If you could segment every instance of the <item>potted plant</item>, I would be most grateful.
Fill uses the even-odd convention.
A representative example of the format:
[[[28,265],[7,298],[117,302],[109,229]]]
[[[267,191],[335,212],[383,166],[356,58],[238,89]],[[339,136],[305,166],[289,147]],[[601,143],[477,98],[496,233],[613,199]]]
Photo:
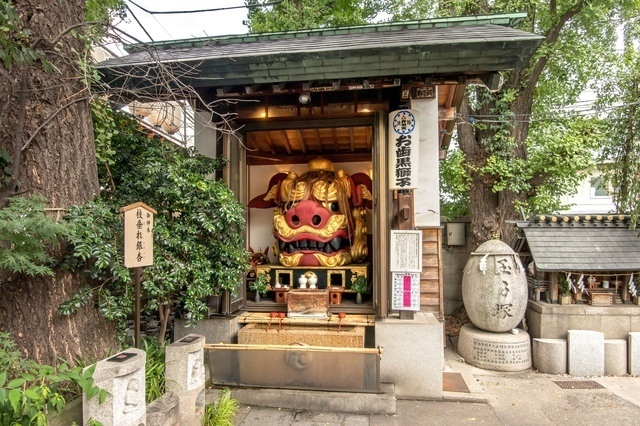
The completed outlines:
[[[254,281],[250,283],[249,288],[250,290],[255,292],[255,302],[260,302],[261,295],[265,295],[269,289],[269,285],[267,279],[267,273],[259,273]]]
[[[369,291],[367,278],[362,275],[358,275],[353,282],[351,286],[351,290],[356,292],[356,303],[361,305],[362,301],[362,295],[368,293]]]
[[[571,286],[569,280],[565,277],[561,277],[559,280],[559,287],[560,293],[559,300],[559,304],[564,305],[571,304],[571,293],[570,295]]]

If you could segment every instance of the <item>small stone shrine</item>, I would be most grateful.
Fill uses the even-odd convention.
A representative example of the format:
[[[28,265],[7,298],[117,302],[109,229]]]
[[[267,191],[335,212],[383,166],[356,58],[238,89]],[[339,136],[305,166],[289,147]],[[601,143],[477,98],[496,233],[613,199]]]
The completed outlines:
[[[498,240],[488,240],[472,253],[464,269],[462,283],[462,294],[464,306],[473,325],[468,324],[462,327],[459,337],[457,351],[470,364],[481,368],[498,371],[520,371],[531,368],[531,349],[529,336],[525,331],[516,328],[524,316],[527,304],[528,291],[525,271],[517,254],[506,244]]]
[[[105,426],[137,426],[146,424],[145,383],[145,373],[146,357],[145,352],[139,349],[131,348],[98,362],[93,374],[94,384],[101,389],[107,390],[108,394],[104,402],[100,405],[98,396],[89,400],[83,392],[83,424],[88,424],[91,419],[99,422]]]
[[[179,398],[180,414],[180,425],[193,425],[202,424],[205,406],[205,378],[204,353],[205,337],[197,334],[190,334],[168,346],[165,353],[165,373],[167,390]]]

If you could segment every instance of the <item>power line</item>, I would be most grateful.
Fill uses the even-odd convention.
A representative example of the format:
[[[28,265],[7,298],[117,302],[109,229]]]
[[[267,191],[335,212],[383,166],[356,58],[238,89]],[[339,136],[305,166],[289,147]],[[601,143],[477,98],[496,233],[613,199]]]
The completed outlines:
[[[145,12],[152,15],[161,14],[186,14],[208,12],[213,12],[229,10],[260,7],[277,5],[283,1],[279,0],[261,4],[251,5],[233,6],[217,8],[210,9],[188,10],[166,11],[152,11],[145,8],[139,5],[131,0],[127,0],[132,4],[139,8]]]
[[[515,114],[508,118],[503,115],[474,115],[465,115],[457,114],[456,118],[460,120],[456,124],[469,124],[473,125],[479,123],[524,123],[561,121],[563,118],[558,118],[554,115],[562,112],[571,113],[571,110],[558,110],[542,114],[535,113],[527,114]],[[574,111],[578,116],[585,117],[594,116],[599,113],[610,112],[640,104],[640,100],[624,104],[611,106],[597,110],[593,109],[589,109],[581,111]]]
[[[125,1],[124,5],[127,10],[138,24],[147,36],[152,42],[154,41],[153,39],[146,29],[137,18],[126,3]]]

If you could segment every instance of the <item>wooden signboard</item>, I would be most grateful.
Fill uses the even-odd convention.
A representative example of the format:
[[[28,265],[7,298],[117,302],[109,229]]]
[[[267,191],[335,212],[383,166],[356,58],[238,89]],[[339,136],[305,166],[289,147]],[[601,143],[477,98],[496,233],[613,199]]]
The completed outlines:
[[[153,264],[153,217],[156,211],[143,203],[139,202],[120,209],[124,214],[124,262],[126,267],[129,268],[149,266]]]
[[[422,232],[419,230],[410,231],[398,230],[391,230],[391,242],[390,265],[390,270],[396,272],[422,272]]]
[[[124,263],[127,268],[134,268],[135,272],[134,284],[135,286],[135,326],[134,335],[136,348],[140,348],[140,285],[142,272],[142,267],[153,265],[153,216],[157,213],[154,209],[141,202],[139,202],[120,208],[124,215]]]
[[[396,189],[400,190],[413,189],[418,187],[419,142],[419,116],[417,110],[407,110],[392,111],[389,115],[389,127],[388,131],[389,149],[388,155],[389,161],[388,165],[389,169],[389,189]]]
[[[392,309],[400,311],[401,319],[412,319],[413,311],[420,311],[420,275],[422,271],[422,232],[418,230],[391,230],[391,238],[390,267],[392,278]]]
[[[392,309],[401,311],[405,310],[410,311],[420,311],[420,273],[408,273],[392,272]]]

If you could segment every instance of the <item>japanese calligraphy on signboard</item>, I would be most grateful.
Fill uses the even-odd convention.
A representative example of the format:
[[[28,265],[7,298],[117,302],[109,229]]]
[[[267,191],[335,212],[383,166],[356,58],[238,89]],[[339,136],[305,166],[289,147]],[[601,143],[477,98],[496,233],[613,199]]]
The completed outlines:
[[[420,274],[422,270],[422,235],[421,231],[413,231],[391,230],[391,239],[390,267],[392,275],[392,309],[397,310],[405,310],[418,311],[420,308]]]
[[[404,273],[392,272],[392,310],[407,310],[418,311],[420,307],[420,273]]]
[[[156,211],[143,203],[137,203],[121,208],[121,210],[124,214],[124,262],[126,267],[130,268],[148,266],[153,264],[153,217]]]
[[[422,272],[422,235],[421,231],[391,230],[390,270],[401,272]]]
[[[419,132],[419,118],[418,111],[405,109],[392,112],[389,115],[389,129],[388,133],[389,145],[389,181],[390,189],[415,189],[418,184]]]

